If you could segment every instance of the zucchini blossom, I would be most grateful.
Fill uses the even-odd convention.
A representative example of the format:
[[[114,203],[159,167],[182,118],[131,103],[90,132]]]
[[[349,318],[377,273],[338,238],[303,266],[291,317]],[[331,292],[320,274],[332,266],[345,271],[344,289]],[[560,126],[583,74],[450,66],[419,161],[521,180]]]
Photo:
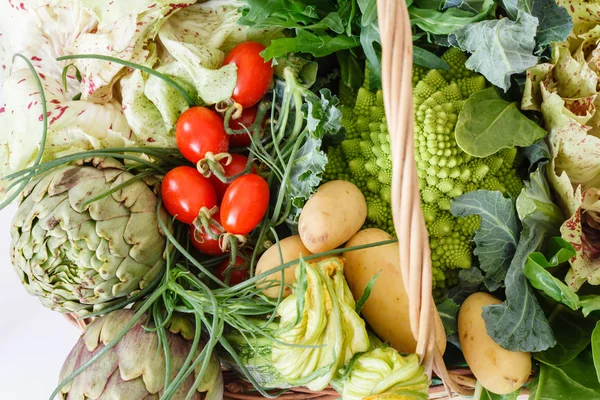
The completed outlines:
[[[296,270],[296,286],[294,293],[281,302],[277,310],[280,320],[280,330],[275,337],[276,341],[273,346],[272,360],[276,368],[292,386],[305,386],[314,391],[323,390],[337,373],[355,354],[369,350],[369,340],[364,322],[355,310],[356,305],[343,274],[343,262],[339,257],[333,257],[314,263],[301,262]]]
[[[401,356],[395,349],[388,347],[379,347],[357,356],[349,365],[343,378],[337,380],[332,383],[335,389],[342,394],[344,400],[366,400],[409,399],[413,400],[418,399],[427,400],[429,383],[427,376],[416,355]]]

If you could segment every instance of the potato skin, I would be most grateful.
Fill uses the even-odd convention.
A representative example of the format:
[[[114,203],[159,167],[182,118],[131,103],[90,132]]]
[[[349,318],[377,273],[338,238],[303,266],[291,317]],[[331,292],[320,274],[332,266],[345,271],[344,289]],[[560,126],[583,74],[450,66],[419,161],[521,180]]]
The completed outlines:
[[[280,241],[280,246],[274,245],[265,251],[257,262],[256,275],[258,275],[281,265],[282,264],[279,252],[279,247],[281,247],[281,251],[283,258],[283,264],[298,259],[300,254],[304,257],[312,254],[304,245],[299,235],[295,235],[286,238]],[[291,285],[295,280],[295,274],[296,264],[284,270],[284,282]],[[278,298],[280,291],[280,285],[272,285],[261,292],[270,298]],[[281,272],[276,272],[270,275],[264,280],[281,280]],[[291,294],[291,288],[284,286],[283,297],[285,298]],[[259,282],[256,286],[257,288],[269,286],[268,284]]]
[[[397,243],[342,253],[345,260],[344,274],[355,299],[358,300],[362,295],[369,281],[377,272],[381,271],[369,298],[362,309],[362,315],[379,337],[399,351],[406,353],[414,353],[416,349],[416,342],[413,336],[410,324],[408,297],[405,291],[400,268],[399,247]],[[393,239],[388,233],[376,228],[369,228],[359,232],[347,242],[346,247],[356,246]],[[438,346],[443,355],[446,348],[446,336],[438,313],[436,312],[434,323],[436,327],[436,339]]]
[[[300,215],[298,228],[300,236],[307,249],[313,253],[317,253],[332,250],[343,244],[355,234],[362,226],[366,220],[367,208],[364,196],[354,184],[346,181],[337,180],[328,182],[318,188],[314,195],[307,201]]]
[[[530,353],[508,351],[498,345],[487,333],[484,320],[482,316],[482,307],[493,304],[501,304],[500,300],[487,293],[474,293],[467,298],[461,307],[458,316],[458,330],[460,343],[467,363],[475,376],[485,388],[494,393],[502,395],[514,392],[524,384],[530,375],[532,366]]]

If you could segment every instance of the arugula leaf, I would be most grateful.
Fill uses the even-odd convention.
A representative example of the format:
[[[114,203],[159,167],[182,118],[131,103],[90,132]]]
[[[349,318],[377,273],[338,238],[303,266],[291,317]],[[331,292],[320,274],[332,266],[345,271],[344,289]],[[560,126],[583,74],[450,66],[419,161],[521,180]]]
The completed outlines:
[[[551,328],[535,296],[532,288],[528,283],[523,271],[528,255],[539,250],[547,238],[558,234],[558,228],[562,222],[562,215],[552,201],[544,173],[544,168],[540,168],[530,176],[530,182],[525,182],[525,187],[516,202],[517,212],[522,223],[523,227],[514,258],[511,263],[505,279],[506,292],[506,301],[498,305],[492,305],[484,307],[483,315],[486,325],[487,332],[494,341],[507,350],[529,352],[537,352],[545,350],[557,344]]]
[[[542,364],[540,370],[538,379],[533,382],[530,395],[529,400],[546,400],[569,399],[595,399],[600,398],[600,383],[596,375],[589,372],[594,370],[594,364],[592,355],[590,351],[585,351],[568,363],[558,367]]]
[[[535,54],[540,54],[551,43],[564,41],[572,30],[573,24],[571,17],[566,9],[558,5],[555,0],[503,0],[502,2],[509,17],[514,20],[518,19],[521,12],[527,13],[537,18],[539,22],[536,37],[537,44]]]
[[[306,30],[299,30],[295,37],[275,39],[271,41],[271,43],[261,54],[266,61],[268,61],[276,57],[282,57],[292,52],[309,53],[316,57],[324,57],[338,51],[354,48],[360,45],[359,40],[354,36],[350,36],[340,35],[336,36],[322,35],[318,36]]]
[[[377,20],[377,0],[358,0],[359,7],[362,14],[361,25],[363,26],[367,26]]]
[[[376,20],[367,26],[362,27],[360,35],[360,42],[369,64],[369,72],[370,88],[381,88],[381,41],[379,29]]]
[[[535,37],[538,24],[538,19],[526,13],[520,13],[519,19],[515,21],[505,18],[497,20],[484,21],[467,25],[452,34],[450,39],[458,44],[461,49],[472,53],[466,63],[466,67],[480,73],[485,76],[487,80],[506,91],[510,86],[510,75],[521,72],[537,64],[537,58],[533,54],[535,46]]]
[[[408,8],[409,14],[412,25],[416,25],[421,29],[431,34],[446,35],[453,33],[464,27],[465,25],[485,20],[492,12],[495,8],[494,0],[485,0],[482,4],[479,12],[474,15],[469,11],[464,11],[458,8],[451,8],[445,11],[440,11],[436,9],[426,8],[418,8],[415,4]]]
[[[473,215],[481,216],[481,227],[475,232],[474,241],[476,245],[474,252],[480,262],[480,268],[486,273],[484,282],[489,291],[493,291],[501,287],[516,250],[520,229],[512,199],[503,197],[501,192],[495,192],[480,190],[467,193],[454,200],[451,205],[451,211],[454,216],[463,217]]]
[[[573,246],[560,237],[550,239],[548,254],[550,254],[550,260],[547,260],[545,256],[541,253],[537,252],[530,254],[524,268],[524,273],[533,287],[542,292],[554,300],[558,302],[566,305],[573,310],[577,310],[580,306],[579,298],[575,292],[563,282],[553,276],[547,269],[561,264],[566,262],[576,255]]]
[[[580,312],[575,312],[558,305],[550,315],[549,321],[558,344],[547,350],[533,355],[539,361],[549,365],[556,366],[563,365],[571,361],[581,353],[590,344],[590,336],[595,325],[595,321],[590,319],[585,319]]]
[[[473,94],[465,103],[459,115],[455,130],[456,140],[460,148],[468,154],[481,158],[489,156],[505,148],[526,147],[534,143],[546,135],[546,131],[519,111],[516,102],[508,102],[499,97],[494,88],[489,88]]]

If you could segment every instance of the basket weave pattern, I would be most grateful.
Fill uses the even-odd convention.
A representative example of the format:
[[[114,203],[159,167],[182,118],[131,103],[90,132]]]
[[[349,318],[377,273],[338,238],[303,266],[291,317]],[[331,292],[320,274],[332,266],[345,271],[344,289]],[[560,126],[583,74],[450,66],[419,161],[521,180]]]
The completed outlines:
[[[429,377],[434,373],[443,380],[444,386],[430,387],[430,399],[447,399],[454,393],[472,396],[475,380],[468,369],[448,371],[437,346],[433,311],[435,306],[432,296],[432,267],[428,235],[420,205],[420,199],[414,154],[413,110],[412,95],[412,63],[413,57],[411,25],[406,4],[404,0],[377,0],[378,16],[382,47],[382,79],[385,110],[391,140],[393,165],[392,188],[392,202],[393,220],[399,242],[399,246],[402,277],[409,300],[410,325],[417,343],[416,352]],[[250,385],[229,371],[225,371],[225,388],[224,399],[235,400],[249,400],[263,398]],[[313,392],[305,388],[295,388],[277,398],[284,400],[315,399],[324,400],[339,399],[339,394],[330,388],[320,392]],[[89,322],[66,315],[67,320],[82,330]]]

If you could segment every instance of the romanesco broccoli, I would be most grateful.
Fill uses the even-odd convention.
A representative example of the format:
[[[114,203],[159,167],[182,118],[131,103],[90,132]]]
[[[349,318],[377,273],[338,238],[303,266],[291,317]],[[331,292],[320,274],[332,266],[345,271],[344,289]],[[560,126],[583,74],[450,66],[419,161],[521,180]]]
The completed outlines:
[[[466,55],[457,49],[451,47],[442,57],[450,66],[449,71],[429,70],[419,67],[413,69],[413,90],[415,133],[415,155],[417,166],[422,208],[430,239],[433,274],[434,295],[439,299],[447,288],[457,283],[459,268],[469,268],[473,261],[472,236],[481,223],[478,216],[463,218],[454,217],[449,211],[452,200],[465,193],[478,189],[497,190],[513,197],[517,197],[523,186],[515,168],[516,149],[507,149],[485,158],[475,158],[463,152],[455,141],[454,132],[459,113],[466,99],[472,94],[486,87],[485,79],[465,67]],[[324,173],[324,180],[342,179],[352,182],[358,186],[365,196],[368,207],[367,226],[379,228],[394,234],[391,212],[391,176],[392,170],[389,135],[385,118],[381,91],[374,93],[362,87],[356,95],[355,105],[346,102],[342,108],[343,118],[342,122],[347,131],[347,139],[338,146],[330,146],[328,153],[329,162]]]

